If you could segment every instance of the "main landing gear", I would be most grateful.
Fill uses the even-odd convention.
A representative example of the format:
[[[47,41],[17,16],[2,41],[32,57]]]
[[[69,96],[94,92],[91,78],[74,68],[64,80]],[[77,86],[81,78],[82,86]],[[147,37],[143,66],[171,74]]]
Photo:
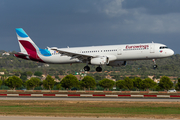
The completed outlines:
[[[84,71],[89,71],[90,69],[91,68],[87,65],[84,67]]]
[[[90,71],[90,68],[87,64],[84,68],[84,71]],[[99,65],[96,69],[97,72],[101,72],[102,70],[102,69]]]
[[[96,69],[97,72],[101,72],[102,70],[102,69],[99,65]]]
[[[157,67],[156,61],[157,60],[153,59],[154,65],[153,64],[153,69],[156,69]]]

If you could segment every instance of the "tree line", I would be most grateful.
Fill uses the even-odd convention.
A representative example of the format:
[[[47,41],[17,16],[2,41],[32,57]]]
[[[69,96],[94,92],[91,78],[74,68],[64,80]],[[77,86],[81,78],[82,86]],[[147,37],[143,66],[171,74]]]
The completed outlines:
[[[151,79],[149,78],[142,79],[138,77],[133,78],[131,79],[127,77],[122,80],[115,81],[105,78],[101,80],[97,81],[92,77],[90,76],[85,76],[80,82],[74,75],[70,74],[68,75],[67,75],[59,82],[55,82],[53,78],[49,75],[47,75],[46,79],[42,81],[37,77],[31,77],[31,79],[30,80],[24,81],[20,78],[16,76],[12,76],[8,78],[5,80],[0,80],[0,86],[3,85],[8,87],[8,89],[12,89],[14,90],[19,88],[21,89],[34,90],[35,88],[38,89],[38,87],[45,90],[50,90],[54,89],[59,90],[63,89],[68,90],[101,90],[111,90],[114,86],[116,89],[117,90],[154,90],[158,91],[163,90],[168,90],[172,88],[173,86],[173,84],[170,79],[166,76],[161,77],[160,81],[158,84]],[[178,79],[178,83],[174,87],[178,90],[180,90],[180,79]],[[24,87],[24,88],[22,87],[23,85]]]

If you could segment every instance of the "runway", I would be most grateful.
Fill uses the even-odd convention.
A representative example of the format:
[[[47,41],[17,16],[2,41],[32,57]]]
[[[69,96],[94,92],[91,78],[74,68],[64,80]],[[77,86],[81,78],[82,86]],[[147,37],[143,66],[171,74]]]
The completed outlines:
[[[0,97],[0,100],[58,100],[73,101],[135,101],[142,102],[140,101],[145,102],[180,102],[180,99],[178,98],[91,98],[83,97],[85,98],[81,97],[82,98],[76,97],[62,97],[56,98],[58,97],[54,98],[56,97]]]
[[[32,116],[0,116],[0,120],[173,120],[171,119],[157,119],[141,118],[95,118],[79,117],[44,117],[34,116],[36,117]]]

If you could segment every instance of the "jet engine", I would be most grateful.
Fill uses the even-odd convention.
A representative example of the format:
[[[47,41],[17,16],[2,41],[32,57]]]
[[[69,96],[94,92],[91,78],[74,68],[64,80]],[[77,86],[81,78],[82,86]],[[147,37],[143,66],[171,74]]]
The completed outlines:
[[[109,62],[108,66],[118,66],[116,67],[125,66],[126,65],[126,61],[111,61],[113,62]]]
[[[96,58],[92,58],[90,61],[91,64],[96,65],[105,65],[109,63],[108,57],[98,57]]]

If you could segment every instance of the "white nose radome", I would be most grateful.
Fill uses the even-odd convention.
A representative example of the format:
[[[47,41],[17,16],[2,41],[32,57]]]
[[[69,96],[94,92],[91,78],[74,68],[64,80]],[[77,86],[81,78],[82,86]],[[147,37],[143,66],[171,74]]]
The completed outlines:
[[[170,56],[174,55],[174,51],[172,50],[170,50],[169,54]]]

